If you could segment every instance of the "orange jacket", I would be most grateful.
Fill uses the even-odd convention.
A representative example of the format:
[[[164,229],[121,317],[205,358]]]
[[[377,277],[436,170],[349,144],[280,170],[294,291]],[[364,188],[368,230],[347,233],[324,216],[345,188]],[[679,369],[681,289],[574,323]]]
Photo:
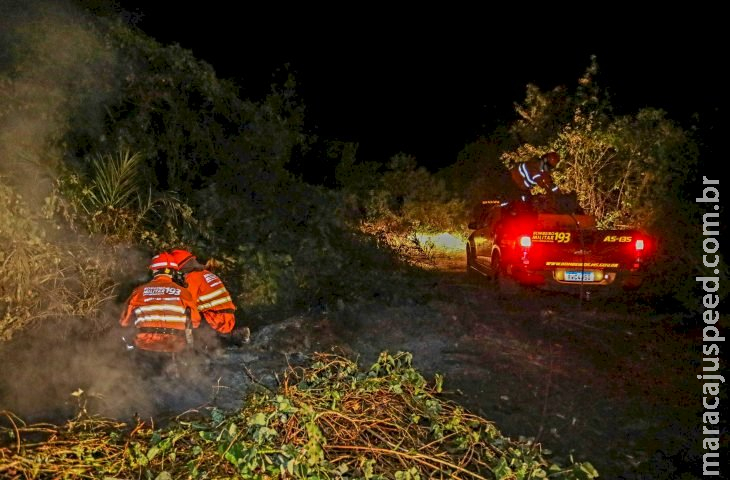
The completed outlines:
[[[222,334],[230,333],[233,329],[235,325],[235,319],[234,312],[236,308],[232,301],[230,294],[219,277],[206,269],[201,271],[192,271],[186,275],[186,280],[190,291],[197,304],[197,309],[203,317],[213,329]]]
[[[510,169],[510,173],[513,180],[522,191],[529,191],[535,186],[540,186],[550,193],[556,190],[549,168],[541,158],[518,163]]]
[[[164,352],[179,352],[186,347],[185,331],[187,318],[185,309],[190,309],[190,317],[193,328],[197,328],[201,320],[196,304],[190,292],[173,281],[169,275],[158,275],[149,282],[139,286],[134,290],[127,301],[127,306],[120,319],[120,326],[125,327],[136,326],[136,332],[134,343],[136,347],[145,350]]]

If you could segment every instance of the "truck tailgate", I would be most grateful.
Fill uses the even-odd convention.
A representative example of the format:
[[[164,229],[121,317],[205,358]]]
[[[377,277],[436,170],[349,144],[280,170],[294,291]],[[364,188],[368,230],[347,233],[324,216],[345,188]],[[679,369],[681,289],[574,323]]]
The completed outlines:
[[[535,255],[531,255],[531,260],[543,264],[547,267],[572,267],[618,269],[631,268],[636,261],[646,255],[650,242],[648,236],[637,229],[601,230],[594,228],[578,228],[582,219],[578,216],[568,217],[561,215],[544,215],[545,218],[538,218],[537,227],[532,233],[533,250]],[[590,217],[585,216],[585,223],[591,224]]]

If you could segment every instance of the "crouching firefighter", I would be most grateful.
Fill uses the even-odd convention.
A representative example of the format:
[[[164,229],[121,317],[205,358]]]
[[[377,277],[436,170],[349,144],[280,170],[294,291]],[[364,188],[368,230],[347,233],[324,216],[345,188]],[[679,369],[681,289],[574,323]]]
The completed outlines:
[[[201,319],[194,299],[188,289],[183,286],[177,264],[169,253],[162,253],[152,258],[149,267],[152,271],[152,280],[135,288],[128,299],[119,323],[124,330],[123,339],[138,361],[160,374],[169,364],[176,371],[180,353],[191,349],[193,341],[192,330],[199,325]]]
[[[168,252],[184,277],[184,281],[195,301],[200,315],[224,343],[239,345],[250,342],[250,329],[244,326],[236,328],[235,306],[229,292],[220,277],[199,262],[196,256],[188,250],[176,249]]]

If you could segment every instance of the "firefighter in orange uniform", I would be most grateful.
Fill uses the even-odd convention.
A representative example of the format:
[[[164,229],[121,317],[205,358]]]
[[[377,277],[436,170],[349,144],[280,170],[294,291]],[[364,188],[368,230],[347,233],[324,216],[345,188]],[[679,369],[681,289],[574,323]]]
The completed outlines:
[[[175,282],[178,266],[170,254],[162,253],[152,258],[150,265],[153,275],[152,280],[135,288],[130,296],[120,319],[120,325],[127,330],[134,331],[133,347],[139,350],[155,352],[180,353],[192,342],[191,331],[199,325],[201,320],[195,301],[191,293],[181,285]]]
[[[230,294],[220,278],[215,274],[199,263],[195,255],[186,250],[177,249],[168,252],[173,260],[177,263],[181,273],[185,275],[185,282],[195,301],[200,314],[216,333],[224,335],[230,334],[230,338],[235,343],[248,343],[250,336],[250,330],[246,327],[234,331],[236,321],[234,313],[236,309]]]
[[[510,175],[515,183],[525,195],[530,195],[533,187],[538,186],[544,188],[548,194],[554,194],[558,192],[558,188],[554,183],[551,173],[560,161],[560,157],[558,153],[554,152],[548,152],[538,158],[515,164],[510,170]]]

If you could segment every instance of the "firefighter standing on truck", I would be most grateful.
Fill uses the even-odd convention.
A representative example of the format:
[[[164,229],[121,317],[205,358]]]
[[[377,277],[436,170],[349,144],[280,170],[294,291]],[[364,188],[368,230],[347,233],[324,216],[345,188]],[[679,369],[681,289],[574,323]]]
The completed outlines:
[[[236,309],[229,292],[219,277],[199,262],[194,254],[187,250],[181,249],[176,249],[168,252],[172,258],[177,264],[180,271],[185,277],[185,283],[190,291],[197,306],[198,312],[206,321],[211,328],[235,344],[246,343],[250,340],[250,330],[246,327],[239,329],[234,329],[236,321],[234,313]]]
[[[135,288],[128,299],[119,322],[126,332],[123,338],[129,347],[142,362],[152,366],[155,371],[159,371],[165,359],[175,360],[175,355],[187,349],[192,342],[191,331],[200,324],[201,319],[193,296],[186,288],[176,281],[178,275],[178,265],[169,253],[162,253],[152,258],[149,267],[152,271],[152,280]]]
[[[552,172],[560,161],[560,157],[558,153],[554,152],[549,152],[537,158],[514,164],[509,170],[512,179],[525,196],[531,195],[532,189],[537,186],[542,187],[549,194],[554,194],[558,192],[558,188],[554,183],[552,176]]]

